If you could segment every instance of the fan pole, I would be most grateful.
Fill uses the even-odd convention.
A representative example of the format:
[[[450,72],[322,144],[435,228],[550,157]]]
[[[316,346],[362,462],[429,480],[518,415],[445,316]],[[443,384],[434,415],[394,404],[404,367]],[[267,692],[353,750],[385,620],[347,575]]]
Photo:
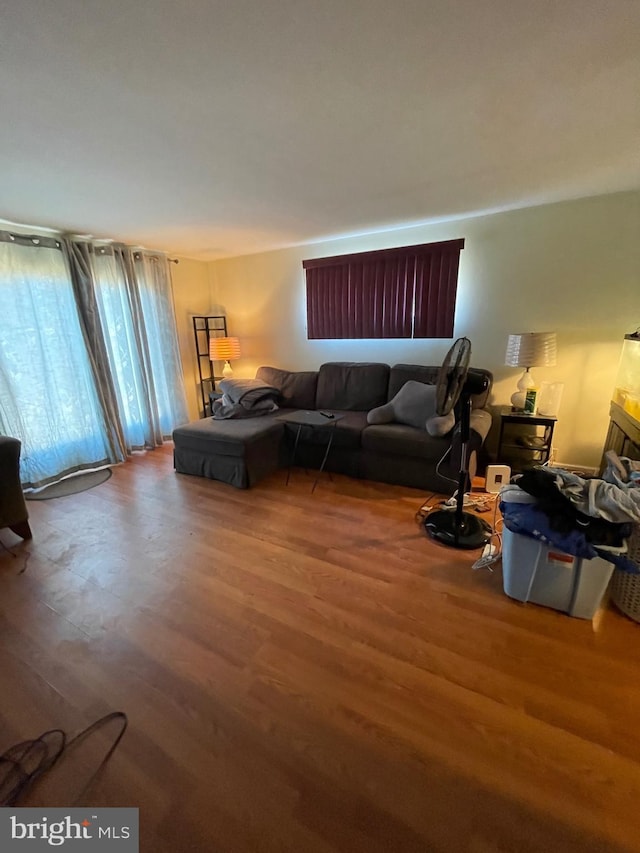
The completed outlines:
[[[470,437],[470,416],[472,405],[470,391],[465,388],[461,395],[460,424],[461,454],[456,507],[454,513],[450,510],[440,510],[430,513],[424,521],[425,530],[431,537],[444,544],[461,549],[474,549],[483,547],[490,538],[491,530],[487,523],[472,513],[464,511],[464,496],[467,490],[469,474],[468,469],[468,444]]]
[[[460,424],[461,440],[461,454],[455,516],[456,524],[455,523],[456,539],[455,546],[459,548],[458,541],[459,532],[463,530],[464,514],[463,510],[464,504],[464,496],[469,485],[468,458],[468,444],[470,437],[470,414],[472,405],[470,394],[461,399],[461,420]]]

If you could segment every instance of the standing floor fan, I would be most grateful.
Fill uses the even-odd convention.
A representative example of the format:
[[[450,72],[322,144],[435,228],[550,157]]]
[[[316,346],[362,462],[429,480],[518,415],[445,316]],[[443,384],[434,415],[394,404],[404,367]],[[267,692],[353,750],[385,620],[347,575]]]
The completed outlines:
[[[480,373],[468,373],[471,354],[471,341],[464,336],[456,340],[446,356],[438,375],[436,386],[436,413],[441,416],[449,415],[459,401],[461,450],[460,466],[455,510],[438,510],[431,513],[424,519],[424,526],[429,536],[444,544],[461,549],[474,549],[482,547],[488,542],[491,535],[491,528],[484,520],[471,513],[464,511],[464,496],[469,486],[468,447],[470,436],[470,418],[472,407],[471,396],[487,390],[489,380]]]

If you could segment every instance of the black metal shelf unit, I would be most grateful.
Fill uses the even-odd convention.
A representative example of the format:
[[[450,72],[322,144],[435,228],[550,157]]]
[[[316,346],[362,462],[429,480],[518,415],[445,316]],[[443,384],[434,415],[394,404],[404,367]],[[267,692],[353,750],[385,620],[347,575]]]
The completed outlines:
[[[201,398],[201,417],[206,417],[212,414],[211,410],[210,393],[215,391],[215,382],[218,377],[213,376],[212,364],[209,359],[209,339],[216,336],[227,337],[226,315],[194,315],[193,320],[193,325]]]

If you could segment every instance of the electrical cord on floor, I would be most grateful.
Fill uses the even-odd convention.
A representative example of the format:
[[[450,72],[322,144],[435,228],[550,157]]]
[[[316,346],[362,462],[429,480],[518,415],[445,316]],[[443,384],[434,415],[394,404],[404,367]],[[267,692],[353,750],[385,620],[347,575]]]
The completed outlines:
[[[61,757],[71,749],[78,746],[89,736],[110,722],[117,719],[121,721],[122,726],[113,743],[97,768],[76,798],[75,803],[84,795],[100,771],[106,764],[117,747],[128,725],[127,715],[122,712],[113,712],[99,719],[69,740],[62,729],[53,729],[45,732],[35,739],[22,742],[11,747],[0,756],[0,807],[15,806],[37,780],[54,767]]]
[[[498,495],[491,493],[474,495],[466,493],[463,500],[463,507],[475,509],[479,513],[489,512],[493,506],[494,511],[490,537],[484,547],[481,555],[472,565],[473,570],[486,568],[493,572],[492,566],[501,559],[502,543],[501,530],[498,530],[498,525],[502,520],[497,518],[498,506]],[[457,507],[457,491],[449,498],[431,503],[436,494],[432,493],[426,497],[415,515],[416,523],[423,527],[426,518],[434,509],[455,511]]]
[[[498,523],[503,521],[497,518],[498,506],[498,495],[494,494],[490,496],[494,503],[494,511],[491,535],[484,547],[482,554],[472,565],[472,569],[475,570],[486,568],[491,572],[493,572],[492,566],[501,559],[502,545],[502,538],[501,533],[502,527],[498,531]],[[495,540],[495,545],[492,541]]]
[[[5,543],[0,540],[0,544],[4,550],[5,551],[10,554],[16,559],[18,555],[8,547]]]
[[[495,506],[495,495],[491,494],[477,494],[465,493],[463,500],[463,508],[471,508],[481,513],[488,512]],[[457,490],[444,504],[445,508],[457,509]]]
[[[434,492],[424,499],[423,503],[416,513],[416,522],[419,523],[434,509],[455,511],[457,507],[457,489],[449,499],[440,499],[431,505],[430,501],[436,496]],[[491,494],[481,495],[476,495],[465,493],[463,505],[466,508],[471,508],[481,513],[488,512],[495,506],[495,496]]]
[[[0,544],[4,550],[9,554],[15,559],[17,559],[19,555],[5,544],[1,539]],[[26,550],[26,558],[24,564],[18,573],[20,575],[26,571],[28,563],[30,552]]]
[[[421,525],[430,512],[434,509],[436,505],[432,506],[430,502],[436,495],[436,493],[432,493],[424,499],[422,504],[415,514],[415,519],[417,524]]]

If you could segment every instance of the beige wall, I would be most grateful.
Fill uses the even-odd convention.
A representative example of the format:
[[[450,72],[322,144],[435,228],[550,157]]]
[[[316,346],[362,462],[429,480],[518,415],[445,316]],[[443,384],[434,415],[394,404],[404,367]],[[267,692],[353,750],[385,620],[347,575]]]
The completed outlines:
[[[211,308],[210,285],[210,272],[207,263],[190,259],[180,258],[178,264],[171,264],[171,272],[178,333],[190,419],[194,420],[200,417],[200,391],[196,358],[192,318],[193,314],[208,314]]]
[[[493,370],[495,379],[492,403],[507,404],[521,371],[503,366],[507,334],[523,331],[558,331],[558,366],[532,372],[537,379],[566,382],[556,435],[557,458],[560,462],[594,466],[598,464],[608,422],[608,403],[614,381],[623,335],[640,325],[640,192],[624,193],[334,241],[209,263],[212,300],[226,309],[230,334],[240,337],[243,358],[233,366],[237,376],[252,376],[261,363],[293,369],[314,368],[328,360],[369,360],[440,364],[452,341],[424,340],[307,341],[305,325],[305,285],[301,259],[379,248],[463,237],[467,241],[461,257],[454,337],[468,335],[473,345],[472,364]]]

